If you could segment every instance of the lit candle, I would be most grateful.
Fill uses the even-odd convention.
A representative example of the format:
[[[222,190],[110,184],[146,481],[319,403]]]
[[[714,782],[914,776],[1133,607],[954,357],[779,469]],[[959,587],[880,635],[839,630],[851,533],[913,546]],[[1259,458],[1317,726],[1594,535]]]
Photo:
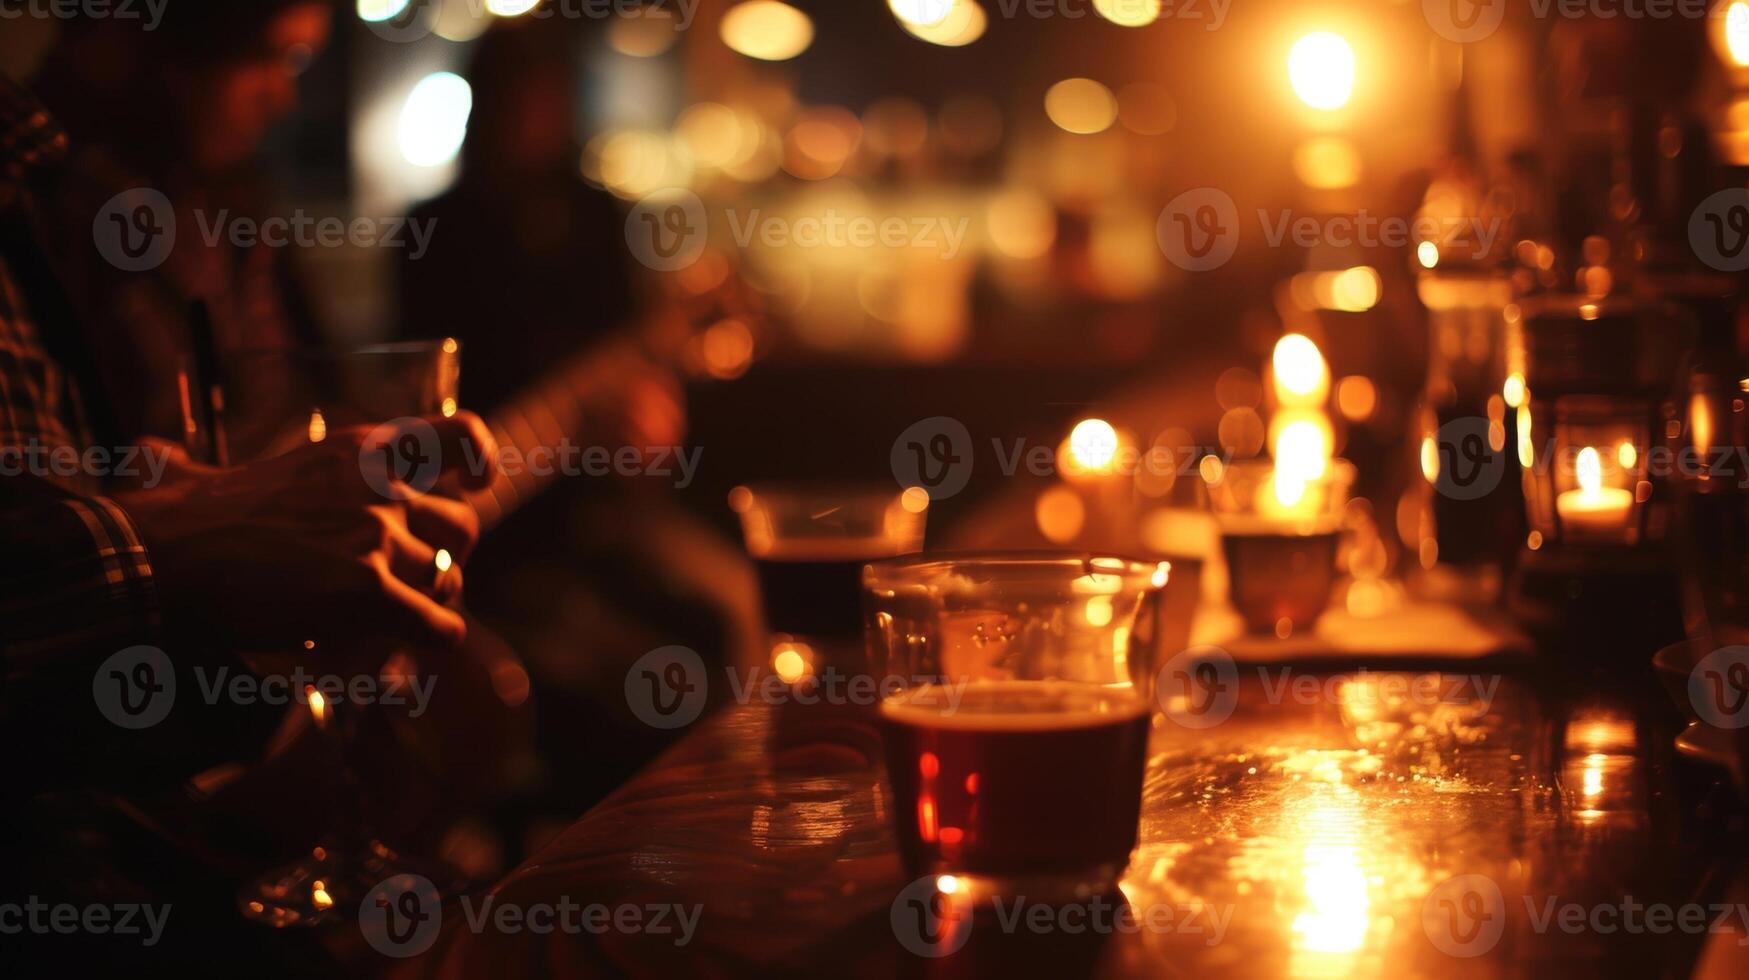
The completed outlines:
[[[1598,451],[1592,447],[1586,447],[1580,451],[1575,464],[1575,474],[1579,487],[1558,494],[1556,508],[1566,533],[1572,536],[1603,534],[1616,535],[1625,528],[1634,502],[1633,494],[1626,489],[1603,486],[1601,462]]]

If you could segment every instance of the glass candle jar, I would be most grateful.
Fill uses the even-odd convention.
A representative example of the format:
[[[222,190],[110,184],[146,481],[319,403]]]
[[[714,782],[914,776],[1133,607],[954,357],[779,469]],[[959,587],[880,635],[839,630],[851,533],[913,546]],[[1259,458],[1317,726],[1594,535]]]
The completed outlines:
[[[1546,296],[1524,304],[1520,320],[1525,383],[1514,426],[1530,528],[1528,546],[1534,550],[1551,545],[1627,547],[1663,540],[1668,522],[1669,495],[1663,470],[1652,465],[1663,399],[1692,331],[1692,321],[1676,306],[1631,299],[1590,299],[1574,296]]]
[[[1356,474],[1353,465],[1341,459],[1329,461],[1322,472],[1311,474],[1285,472],[1272,460],[1248,460],[1225,466],[1209,487],[1210,501],[1221,532],[1222,548],[1229,575],[1229,599],[1251,633],[1284,637],[1312,627],[1330,603],[1335,584],[1342,515]]]

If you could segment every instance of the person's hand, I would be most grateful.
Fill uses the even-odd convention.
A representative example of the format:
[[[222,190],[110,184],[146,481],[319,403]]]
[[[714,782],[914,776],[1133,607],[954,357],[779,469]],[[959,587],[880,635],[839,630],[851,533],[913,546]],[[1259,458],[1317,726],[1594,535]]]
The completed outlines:
[[[114,495],[140,529],[158,588],[165,630],[172,640],[213,647],[270,652],[316,649],[374,657],[406,644],[454,647],[466,636],[463,618],[448,605],[461,591],[460,566],[479,537],[478,518],[465,502],[419,491],[398,478],[382,445],[398,432],[357,428],[330,431],[325,440],[270,459],[228,469],[205,467],[173,454],[161,485]],[[403,468],[401,475],[420,484],[440,476],[472,490],[491,482],[496,451],[480,418],[464,411],[451,418],[429,417],[412,424],[432,443],[416,474]],[[439,549],[449,552],[448,570],[440,570]]]

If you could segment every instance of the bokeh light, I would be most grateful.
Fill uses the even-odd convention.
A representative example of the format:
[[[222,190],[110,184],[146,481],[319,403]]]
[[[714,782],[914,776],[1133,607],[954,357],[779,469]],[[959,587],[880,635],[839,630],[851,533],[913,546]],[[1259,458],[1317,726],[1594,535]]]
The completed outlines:
[[[1095,417],[1080,422],[1073,428],[1069,437],[1069,452],[1071,460],[1078,468],[1085,470],[1102,470],[1111,466],[1119,447],[1119,437],[1114,427],[1107,421]]]
[[[647,58],[661,55],[674,46],[680,36],[675,19],[669,12],[657,7],[644,7],[638,15],[615,16],[608,30],[608,44],[616,52],[631,57]]]
[[[1106,130],[1117,120],[1118,104],[1110,90],[1099,82],[1084,78],[1070,78],[1057,83],[1048,90],[1045,97],[1045,112],[1052,122],[1065,131],[1077,134],[1092,134]]]
[[[1120,26],[1129,27],[1141,27],[1152,23],[1161,16],[1162,0],[1094,0],[1094,9],[1107,20]]]
[[[810,46],[814,37],[813,21],[802,11],[779,0],[747,0],[724,13],[719,29],[721,38],[729,48],[744,56],[767,61],[784,61],[798,56]]]
[[[920,26],[931,26],[941,23],[952,13],[956,5],[955,0],[888,0],[889,8],[902,23]]]
[[[1295,92],[1303,102],[1314,109],[1333,110],[1343,107],[1351,98],[1355,81],[1355,58],[1352,48],[1346,40],[1337,34],[1321,31],[1306,35],[1293,45],[1288,58],[1289,79]]]
[[[408,163],[420,167],[437,167],[454,160],[466,136],[468,119],[472,109],[472,91],[467,81],[454,73],[445,71],[427,75],[417,83],[409,94],[399,117],[398,136],[401,152]]]
[[[408,7],[410,0],[357,0],[356,7],[357,16],[364,21],[373,23],[387,21],[399,15]]]
[[[900,26],[916,38],[938,46],[957,47],[967,45],[979,39],[987,29],[988,17],[982,6],[974,0],[952,0],[951,9],[940,19],[929,23],[899,18]]]
[[[1749,3],[1739,1],[1731,3],[1725,12],[1722,25],[1725,56],[1730,62],[1739,67],[1749,66]]]

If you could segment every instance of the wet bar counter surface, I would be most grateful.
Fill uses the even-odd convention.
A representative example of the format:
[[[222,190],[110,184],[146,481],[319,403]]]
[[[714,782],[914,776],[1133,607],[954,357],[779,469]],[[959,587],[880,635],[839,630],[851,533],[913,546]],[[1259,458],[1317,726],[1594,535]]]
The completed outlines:
[[[1570,904],[1604,925],[1624,907],[1724,903],[1739,856],[1727,827],[1734,802],[1726,776],[1675,756],[1669,741],[1678,728],[1652,685],[1629,684],[1623,697],[1568,699],[1524,677],[1362,673],[1311,675],[1241,667],[1236,710],[1225,721],[1197,731],[1155,714],[1138,847],[1121,887],[1127,929],[1078,928],[1079,915],[1004,921],[989,909],[949,928],[914,913],[917,891],[896,857],[878,740],[864,708],[738,705],[701,719],[669,753],[581,819],[494,891],[496,902],[696,907],[696,931],[684,946],[675,934],[471,932],[447,906],[439,945],[406,965],[415,974],[446,976],[1134,976],[1337,977],[1552,976],[1686,976],[1712,935],[1563,926]],[[957,948],[944,956],[919,955],[920,943],[946,935]]]

